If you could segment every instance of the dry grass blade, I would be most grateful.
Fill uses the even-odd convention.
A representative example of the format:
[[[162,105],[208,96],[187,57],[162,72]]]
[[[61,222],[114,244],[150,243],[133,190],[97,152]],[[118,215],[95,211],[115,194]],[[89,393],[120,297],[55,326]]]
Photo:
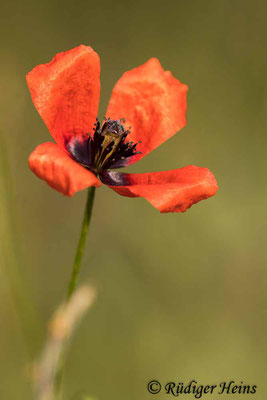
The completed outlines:
[[[49,325],[49,335],[39,362],[36,366],[34,371],[35,379],[36,399],[41,400],[54,400],[54,384],[57,372],[57,368],[67,340],[71,337],[78,323],[87,310],[90,308],[93,303],[96,296],[96,289],[88,286],[83,286],[78,288],[71,298],[70,301],[59,307]]]

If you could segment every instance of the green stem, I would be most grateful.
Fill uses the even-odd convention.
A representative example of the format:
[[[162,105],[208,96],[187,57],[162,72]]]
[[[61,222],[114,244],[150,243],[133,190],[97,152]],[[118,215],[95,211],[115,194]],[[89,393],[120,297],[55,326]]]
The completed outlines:
[[[87,236],[89,228],[94,200],[95,194],[95,187],[93,186],[88,189],[88,193],[86,206],[83,221],[80,237],[78,245],[76,252],[73,268],[71,278],[69,284],[67,299],[68,300],[70,299],[77,285],[79,275],[81,267],[81,263],[83,256],[85,248]]]
[[[71,277],[69,284],[67,296],[67,301],[69,301],[76,288],[81,268],[81,264],[85,248],[87,236],[90,224],[91,217],[95,194],[95,187],[91,186],[88,190],[87,200],[85,209],[80,237],[77,248],[73,266]],[[65,354],[65,350],[63,347],[63,351],[58,362],[58,366],[54,384],[55,393],[55,397],[60,400],[61,396],[60,391],[63,374]]]

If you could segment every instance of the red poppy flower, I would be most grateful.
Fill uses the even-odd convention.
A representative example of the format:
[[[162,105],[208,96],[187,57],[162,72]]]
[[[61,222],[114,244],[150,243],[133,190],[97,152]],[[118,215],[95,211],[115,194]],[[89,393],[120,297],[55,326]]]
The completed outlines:
[[[38,146],[29,157],[29,164],[32,171],[51,186],[65,195],[71,196],[76,192],[91,186],[99,187],[102,182],[121,195],[129,197],[143,197],[161,212],[184,212],[193,204],[214,195],[218,188],[214,176],[208,169],[195,166],[190,166],[169,171],[139,174],[122,173],[112,170],[132,164],[149,153],[186,125],[186,98],[187,86],[175,79],[169,71],[165,72],[156,58],[150,59],[143,65],[125,73],[119,80],[113,90],[106,114],[109,118],[104,120],[102,127],[96,118],[98,110],[100,90],[100,59],[91,47],[81,46],[56,55],[51,62],[35,67],[27,76],[27,81],[34,104],[49,130],[56,143],[45,143]],[[131,129],[125,129],[125,118]],[[93,136],[88,133],[94,131]]]

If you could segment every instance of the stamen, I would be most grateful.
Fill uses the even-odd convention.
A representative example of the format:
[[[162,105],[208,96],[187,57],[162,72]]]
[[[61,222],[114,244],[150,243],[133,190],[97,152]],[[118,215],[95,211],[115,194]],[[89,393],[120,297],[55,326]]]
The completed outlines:
[[[124,117],[118,120],[112,120],[109,116],[108,118],[104,117],[104,121],[101,128],[98,118],[96,120],[93,130],[93,134],[88,133],[88,138],[85,142],[81,142],[76,139],[73,139],[66,144],[66,147],[73,159],[81,164],[81,165],[97,174],[105,170],[120,168],[125,166],[129,163],[129,159],[135,155],[142,153],[136,150],[136,148],[140,142],[126,141],[127,136],[131,133],[131,127],[126,130],[123,125],[126,121]]]

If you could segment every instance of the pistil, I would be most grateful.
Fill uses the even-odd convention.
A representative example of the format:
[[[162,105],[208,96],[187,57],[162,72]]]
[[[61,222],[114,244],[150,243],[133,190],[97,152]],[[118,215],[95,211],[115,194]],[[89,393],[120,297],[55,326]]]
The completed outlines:
[[[101,128],[98,119],[95,125],[93,136],[89,135],[88,139],[81,141],[74,139],[66,145],[66,147],[72,158],[83,166],[96,174],[100,174],[104,170],[120,168],[126,166],[129,162],[130,158],[139,153],[136,149],[138,143],[126,141],[127,136],[130,134],[130,129],[125,130],[123,123],[125,123],[125,119],[113,120],[109,119],[106,119]]]

